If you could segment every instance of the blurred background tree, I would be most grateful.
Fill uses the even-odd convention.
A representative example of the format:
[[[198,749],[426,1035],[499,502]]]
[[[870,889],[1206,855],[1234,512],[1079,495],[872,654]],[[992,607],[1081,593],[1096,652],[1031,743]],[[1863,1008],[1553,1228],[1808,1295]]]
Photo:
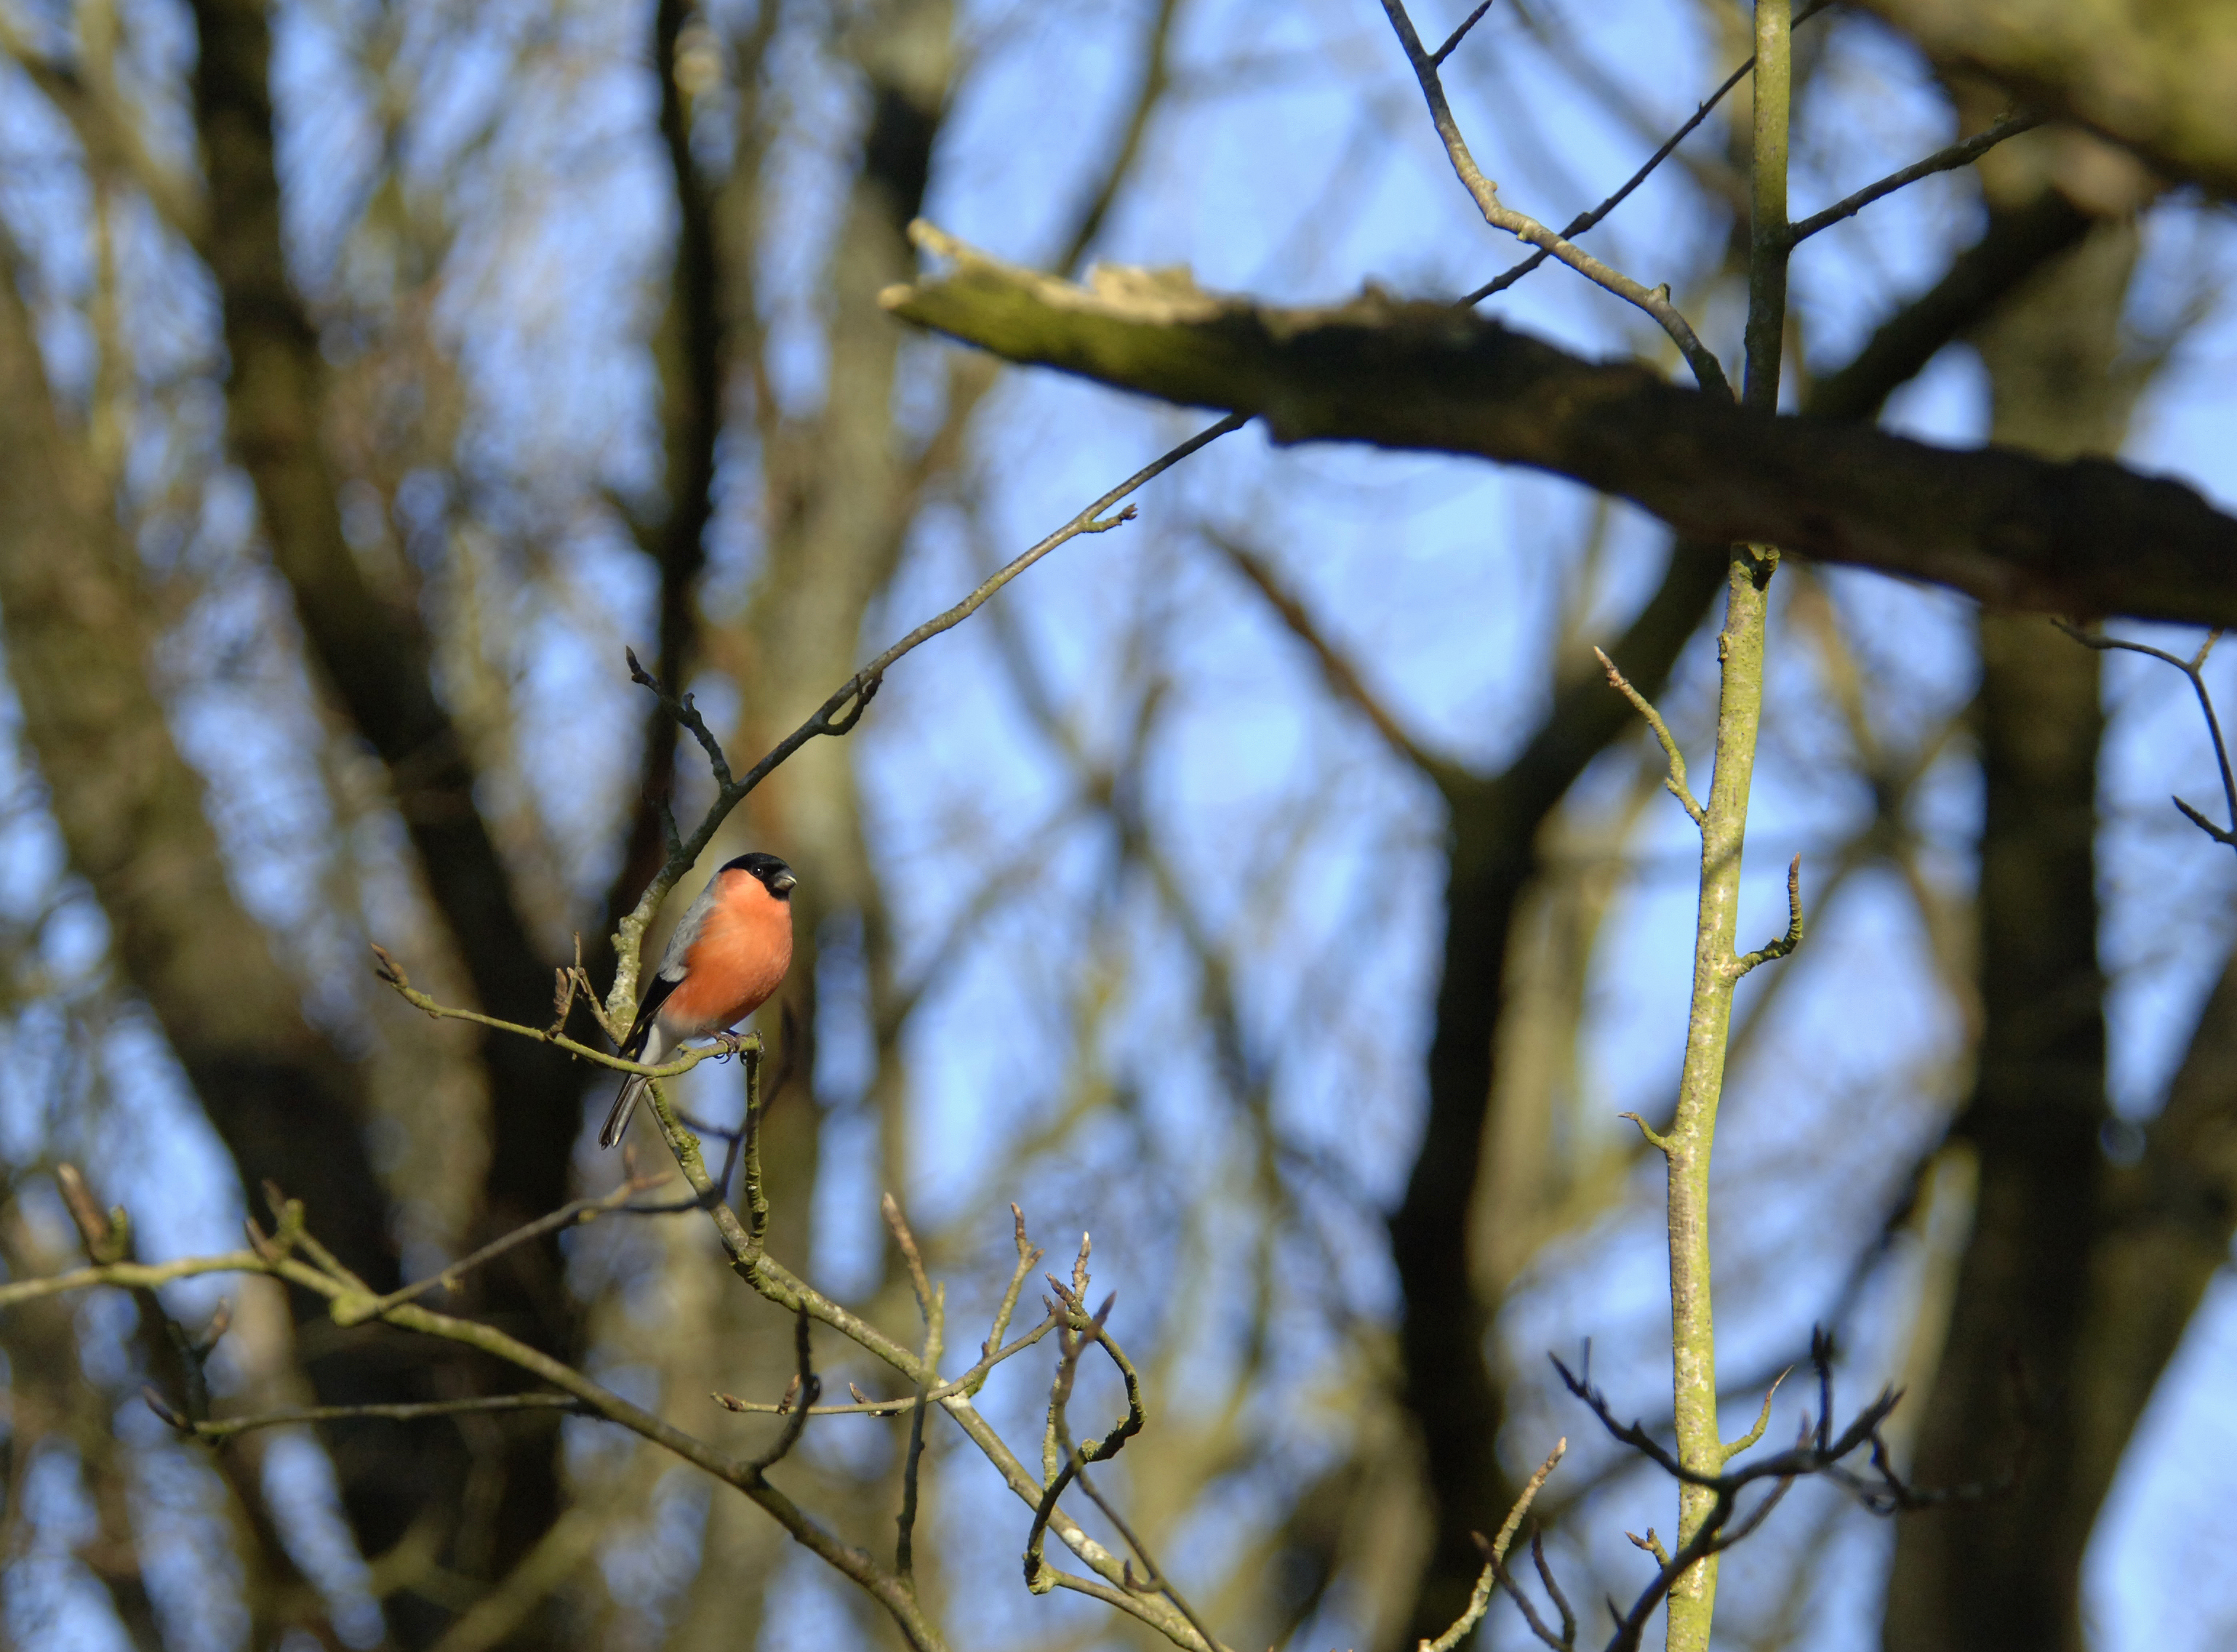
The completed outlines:
[[[909,332],[877,306],[924,213],[1006,257],[1057,271],[1188,263],[1207,286],[1329,299],[1364,280],[1456,295],[1506,263],[1451,181],[1374,8],[1154,3],[482,6],[142,0],[0,6],[0,638],[7,677],[0,1259],[12,1276],[55,1271],[76,1246],[52,1176],[85,1164],[102,1201],[124,1203],[145,1257],[227,1247],[268,1178],[372,1286],[422,1276],[619,1168],[586,1146],[608,1088],[542,1048],[412,1017],[369,984],[376,938],[447,997],[539,1025],[573,954],[603,980],[607,936],[703,799],[697,760],[618,668],[630,645],[690,687],[736,754],[767,747],[869,652],[1162,448],[1185,428],[1164,409],[988,360]],[[1113,1466],[1155,1548],[1235,1643],[1366,1648],[1435,1633],[1457,1616],[1489,1530],[1554,1434],[1582,1439],[1541,1353],[1594,1338],[1599,1380],[1650,1418],[1666,1392],[1659,1177],[1616,1115],[1666,1113],[1675,1083],[1692,875],[1659,759],[1591,663],[1601,642],[1700,750],[1715,550],[1673,543],[1630,509],[1542,477],[1232,437],[1152,486],[1143,522],[1072,547],[895,675],[857,734],[815,743],[753,797],[716,848],[775,850],[801,872],[769,1144],[774,1247],[894,1326],[914,1313],[877,1193],[907,1201],[936,1269],[992,1300],[1015,1196],[1044,1236],[1092,1229],[1156,1424]],[[1720,1301],[1732,1415],[1750,1414],[1815,1319],[1856,1386],[1901,1381],[1920,1475],[1971,1478],[2030,1440],[2015,1497],[1898,1530],[1800,1489],[1725,1569],[1735,1642],[1771,1647],[2212,1647],[2237,1622],[2204,1514],[2237,1479],[2222,1404],[2237,1302],[2221,1274],[2236,1212],[2233,868],[2162,801],[2212,771],[2184,684],[1949,595],[1837,568],[1782,582],[1753,862],[1805,856],[1809,946],[1750,979],[1719,1163]],[[170,1367],[157,1316],[126,1298],[0,1319],[8,1365],[0,1612],[17,1644],[480,1649],[879,1642],[891,1631],[744,1503],[602,1424],[545,1415],[340,1425],[182,1446],[138,1404]],[[1925,6],[1840,7],[1797,36],[1798,212],[1988,124],[2013,87],[2108,135],[2055,124],[1871,209],[1798,258],[1796,400],[1959,444],[2124,453],[2219,490],[2228,102],[2188,72],[2163,77],[2162,128],[2123,124],[2087,80],[2094,61],[2160,61],[2136,41],[2016,63]],[[1747,54],[1745,9],[1501,5],[1446,69],[1472,135],[1518,201],[1550,222],[1604,197]],[[793,1366],[789,1331],[716,1267],[703,1223],[601,1222],[485,1271],[464,1309],[742,1441],[770,1425],[700,1414],[709,1390],[773,1396]],[[264,1280],[236,1299],[211,1371],[221,1403],[451,1399],[511,1385],[493,1366],[339,1329]],[[1737,357],[1746,86],[1594,243]],[[1083,1645],[1125,1632],[1086,1603],[1018,1587],[1023,1524],[969,1454],[935,1433],[921,1560],[927,1594],[961,1644]],[[1614,1581],[1667,1487],[1599,1442],[1582,1445],[1541,1502],[1562,1565]],[[899,1425],[819,1427],[785,1466],[850,1537],[887,1531],[899,1474]],[[1590,354],[1675,354],[1603,293],[1548,268],[1489,309]],[[735,1069],[695,1073],[688,1100],[712,1120],[742,1105]],[[987,1405],[1026,1428],[1038,1389],[1005,1371]],[[199,1324],[221,1293],[173,1287],[166,1303]]]

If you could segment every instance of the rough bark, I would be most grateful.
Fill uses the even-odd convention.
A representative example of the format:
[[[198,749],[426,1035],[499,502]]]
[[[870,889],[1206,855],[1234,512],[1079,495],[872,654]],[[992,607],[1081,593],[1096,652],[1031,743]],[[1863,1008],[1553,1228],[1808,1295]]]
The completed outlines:
[[[2090,1427],[2076,1375],[2105,1162],[2098,1142],[2105,1122],[2103,982],[2098,967],[2095,840],[2100,659],[2037,618],[1983,616],[1979,736],[1986,796],[1979,887],[1980,986],[1984,1020],[1974,1093],[1951,1133],[1978,1156],[1978,1196],[1940,1369],[1924,1405],[1914,1472],[1926,1484],[1992,1484],[2010,1470],[2024,1430],[2023,1475],[2009,1496],[1910,1517],[1900,1524],[1884,1627],[1885,1645],[1909,1652],[2082,1651],[2079,1566],[2105,1480],[2082,1474],[2076,1445]],[[2134,225],[2109,223],[2040,277],[1979,340],[1993,387],[1993,436],[2054,455],[2111,451],[2120,443],[2132,396],[2115,371],[2121,305],[2136,253]]]
[[[1481,1563],[1468,1533],[1495,1529],[1513,1494],[1495,1450],[1505,1405],[1482,1353],[1497,1303],[1483,1301],[1471,1285],[1468,1234],[1480,1181],[1498,1173],[1485,1154],[1495,1032],[1504,993],[1508,931],[1534,868],[1533,847],[1540,826],[1594,756],[1634,723],[1629,708],[1595,675],[1565,688],[1525,752],[1500,776],[1447,780],[1450,853],[1445,941],[1429,1070],[1429,1113],[1406,1195],[1390,1227],[1404,1306],[1401,1333],[1406,1374],[1403,1399],[1424,1435],[1430,1488],[1437,1506],[1436,1542],[1415,1598],[1408,1642],[1437,1635],[1459,1616]],[[1864,420],[1945,346],[1983,319],[2046,260],[2082,237],[2089,221],[2062,201],[2029,213],[1999,214],[1938,282],[1891,316],[1848,365],[1821,378],[1810,393],[1809,411],[1824,419]],[[1721,546],[1680,543],[1660,589],[1611,655],[1642,692],[1655,694],[1719,588],[1726,563]]]
[[[1944,69],[1984,75],[2029,104],[2086,126],[2127,147],[2165,176],[2192,181],[2223,196],[2237,191],[2237,127],[2227,119],[2232,88],[2237,86],[2237,11],[2218,0],[1863,0],[1867,8],[1908,34]]]
[[[919,241],[955,262],[952,272],[888,293],[894,312],[1017,361],[1038,363],[1179,403],[1220,407],[1262,417],[1278,442],[1328,439],[1472,455],[1545,470],[1632,500],[1691,539],[1777,543],[1790,551],[1950,585],[1995,608],[2224,622],[2237,619],[2237,524],[2182,483],[2139,475],[2102,457],[2056,462],[2001,448],[1953,452],[1857,425],[1772,415],[1673,384],[1635,363],[1587,363],[1550,345],[1442,306],[1369,294],[1335,309],[1286,310],[1204,294],[1182,275],[1107,269],[1086,289],[992,260],[926,227]]]
[[[482,1009],[500,1017],[539,1025],[551,1015],[551,979],[473,795],[477,773],[430,677],[431,645],[407,593],[381,589],[367,578],[342,536],[334,477],[322,444],[326,374],[315,327],[289,280],[283,248],[268,81],[272,40],[261,0],[199,0],[195,10],[201,40],[193,93],[208,186],[207,258],[221,293],[229,369],[227,388],[229,444],[254,483],[274,562],[290,586],[313,657],[355,727],[385,763],[427,892],[451,935]],[[579,1116],[580,1081],[562,1053],[542,1044],[491,1034],[480,1043],[492,1110],[482,1227],[485,1236],[542,1214],[564,1201]],[[578,1337],[554,1243],[522,1247],[476,1277],[477,1305],[540,1346],[565,1354]],[[558,1486],[549,1428],[526,1428],[510,1438],[494,1519],[472,1539],[500,1573],[523,1555],[558,1515]]]
[[[378,1290],[399,1278],[386,1203],[360,1133],[368,1109],[361,1070],[342,1060],[304,1019],[298,986],[274,956],[266,932],[234,899],[196,775],[177,751],[148,675],[155,639],[133,551],[119,526],[107,483],[56,415],[13,281],[0,296],[0,622],[28,740],[74,870],[86,879],[109,922],[112,951],[122,976],[147,1003],[258,1206],[267,1178],[316,1210],[320,1238]],[[395,1543],[419,1510],[431,1467],[419,1437],[402,1438],[375,1423],[329,1429],[345,1504],[361,1543],[374,1554]],[[329,1340],[306,1368],[321,1404],[424,1398],[424,1374],[372,1365]],[[297,1313],[323,1320],[322,1304],[298,1301]]]

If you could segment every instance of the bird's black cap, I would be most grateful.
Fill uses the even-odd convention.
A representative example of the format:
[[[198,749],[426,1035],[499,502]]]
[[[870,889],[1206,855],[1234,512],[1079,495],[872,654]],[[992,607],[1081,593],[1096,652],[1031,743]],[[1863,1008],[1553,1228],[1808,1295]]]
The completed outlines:
[[[720,872],[741,871],[749,873],[762,883],[773,897],[780,900],[789,899],[789,894],[797,883],[797,878],[786,863],[778,857],[762,852],[752,852],[735,859],[721,866]]]

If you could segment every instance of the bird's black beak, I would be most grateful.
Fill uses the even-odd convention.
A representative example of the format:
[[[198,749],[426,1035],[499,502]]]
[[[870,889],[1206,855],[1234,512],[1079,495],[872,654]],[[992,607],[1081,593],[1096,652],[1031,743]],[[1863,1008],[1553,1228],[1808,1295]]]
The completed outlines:
[[[769,880],[769,887],[772,892],[780,897],[787,896],[796,885],[798,879],[789,869],[776,872]]]

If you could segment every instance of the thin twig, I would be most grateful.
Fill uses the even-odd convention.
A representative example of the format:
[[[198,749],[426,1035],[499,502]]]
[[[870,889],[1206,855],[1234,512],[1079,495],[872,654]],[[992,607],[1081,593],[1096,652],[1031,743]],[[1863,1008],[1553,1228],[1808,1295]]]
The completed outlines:
[[[1435,1640],[1422,1639],[1419,1643],[1419,1652],[1451,1652],[1473,1631],[1484,1615],[1497,1583],[1497,1563],[1504,1557],[1514,1536],[1538,1493],[1564,1455],[1567,1445],[1566,1437],[1560,1438],[1546,1459],[1525,1485],[1495,1536],[1488,1544],[1480,1534],[1471,1534],[1487,1556],[1487,1563],[1472,1592],[1468,1606],[1460,1618]]]
[[[665,1174],[628,1179],[607,1195],[576,1200],[550,1214],[516,1228],[436,1274],[383,1296],[335,1306],[332,1315],[337,1324],[347,1327],[377,1318],[393,1307],[415,1300],[435,1289],[455,1290],[461,1278],[516,1247],[612,1211],[628,1212],[628,1201],[637,1194],[662,1185],[669,1178]]]
[[[1686,359],[1703,389],[1730,398],[1731,389],[1720,365],[1671,301],[1667,285],[1652,289],[1586,253],[1534,219],[1505,206],[1499,199],[1496,184],[1484,176],[1473,157],[1447,101],[1436,65],[1422,43],[1402,0],[1382,0],[1382,4],[1424,95],[1432,120],[1455,172],[1488,223],[1547,252],[1597,285],[1640,308],[1663,327]]]
[[[1061,1317],[1053,1313],[1014,1341],[990,1353],[960,1376],[915,1395],[888,1400],[863,1399],[850,1405],[815,1405],[815,1415],[858,1415],[888,1418],[908,1414],[921,1405],[937,1404],[951,1396],[972,1392],[995,1367],[1034,1346],[1063,1323]],[[719,1392],[711,1397],[719,1404],[734,1412],[785,1415],[798,1408],[794,1405],[749,1402]]]
[[[927,1332],[921,1359],[923,1373],[910,1414],[909,1433],[905,1453],[901,1505],[897,1517],[896,1574],[907,1583],[914,1580],[914,1528],[919,1506],[919,1483],[927,1412],[927,1397],[937,1383],[944,1331],[945,1285],[935,1285],[929,1280],[918,1247],[895,1199],[888,1192],[881,1198],[881,1209],[908,1266]]]
[[[1788,956],[1800,944],[1805,934],[1805,918],[1799,888],[1800,854],[1796,854],[1791,861],[1787,885],[1790,921],[1785,932],[1765,945],[1734,959],[1729,967],[1735,979],[1744,976],[1759,964]]]
[[[821,1391],[821,1379],[813,1368],[811,1353],[811,1318],[804,1307],[795,1314],[795,1348],[796,1367],[794,1381],[798,1400],[789,1410],[785,1427],[767,1451],[744,1463],[745,1471],[757,1480],[786,1456],[799,1441]]]
[[[174,1427],[205,1440],[218,1441],[258,1429],[355,1418],[407,1420],[448,1416],[549,1409],[577,1414],[596,1414],[593,1407],[579,1397],[561,1393],[519,1393],[429,1402],[328,1405],[284,1409],[226,1418],[188,1420],[149,1388],[143,1390],[142,1399],[159,1418]]]
[[[1013,1218],[1013,1233],[1017,1260],[1010,1281],[996,1311],[990,1333],[981,1348],[982,1355],[991,1359],[1000,1345],[1013,1314],[1026,1275],[1045,1254],[1040,1247],[1030,1242],[1020,1205],[1013,1201],[1008,1206]],[[975,1386],[968,1392],[977,1392]]]
[[[1480,3],[1459,23],[1445,41],[1429,58],[1433,67],[1441,67],[1488,10],[1495,0],[1480,0]]]
[[[1737,68],[1616,191],[1594,207],[1573,219],[1559,234],[1562,240],[1570,240],[1594,227],[1652,175],[1718,106],[1756,67],[1752,54]],[[1541,266],[1552,253],[1542,247],[1463,298],[1462,306],[1470,306],[1511,286]],[[1798,27],[1826,8],[1831,0],[1818,0],[1796,13],[1792,25]]]
[[[1115,1297],[1079,1325],[1059,1332],[1063,1353],[1052,1392],[1051,1426],[1064,1457],[1064,1472],[1052,1482],[1047,1501],[1052,1510],[1068,1475],[1097,1505],[1143,1566],[1144,1575],[1138,1582],[1129,1563],[1124,1582],[1139,1592],[1162,1594],[1193,1629],[1208,1652],[1217,1652],[1220,1644],[1201,1616],[1184,1596],[1117,1507],[1095,1487],[1087,1471],[1090,1462],[1113,1455],[1123,1437],[1118,1430],[1101,1442],[1075,1443],[1070,1437],[1065,1412],[1079,1359],[1088,1343],[1104,1341],[1104,1325]],[[1132,1368],[1114,1349],[1106,1348],[1126,1371]],[[1075,1274],[1079,1284],[1085,1285],[1085,1274]],[[1073,1305],[1072,1294],[1066,1293],[1068,1306]]]
[[[122,1262],[89,1266],[52,1276],[20,1280],[0,1286],[0,1310],[39,1299],[104,1284],[131,1290],[151,1289],[184,1279],[220,1273],[271,1274],[277,1265],[258,1251],[249,1250],[177,1259],[161,1264]]]
[[[2180,796],[2170,799],[2177,810],[2215,842],[2237,848],[2237,780],[2224,735],[2203,675],[2204,666],[2222,634],[2218,629],[2209,633],[2196,654],[2188,660],[2155,646],[2085,630],[2056,618],[2052,622],[2072,639],[2095,651],[2127,651],[2155,659],[2178,668],[2190,682],[2208,730],[2233,826],[2227,829],[2218,826]]]
[[[1595,646],[1594,652],[1611,683],[1633,706],[1648,723],[1666,754],[1669,773],[1664,785],[1698,826],[1706,824],[1706,811],[1688,788],[1686,765],[1681,750],[1662,717],[1651,702],[1627,679],[1604,651]]]
[[[1864,207],[1926,176],[1968,164],[2006,140],[2042,124],[2040,115],[2009,115],[1976,136],[1950,145],[1864,188],[1787,228],[1785,240],[1792,246],[1855,214]]]
[[[1468,780],[1464,769],[1422,747],[1365,685],[1348,659],[1325,637],[1308,609],[1284,585],[1268,561],[1229,535],[1214,528],[1204,528],[1201,536],[1259,592],[1288,629],[1312,653],[1330,688],[1363,714],[1392,750],[1448,793]]]
[[[1622,186],[1593,208],[1576,216],[1559,233],[1562,240],[1571,240],[1593,228],[1646,181],[1754,67],[1752,56],[1722,82]],[[1467,295],[1461,302],[1471,306],[1508,288],[1539,267],[1552,253],[1541,247]]]
[[[772,772],[814,738],[843,736],[853,729],[893,665],[926,642],[963,622],[1006,586],[1055,550],[1081,536],[1108,531],[1135,517],[1134,506],[1105,516],[1138,490],[1215,440],[1243,427],[1250,415],[1237,413],[1224,418],[1160,456],[1086,507],[1067,522],[984,580],[960,601],[906,634],[840,686],[813,714],[739,777],[718,780],[717,793],[691,835],[678,844],[618,926],[613,939],[617,962],[616,978],[606,1004],[610,1018],[617,1024],[633,1016],[643,937],[660,905],[686,871],[696,863],[729,813]]]
[[[658,1079],[681,1076],[705,1060],[729,1053],[719,1045],[688,1050],[675,1061],[655,1067],[596,1049],[551,1030],[528,1027],[470,1010],[445,1005],[412,985],[403,968],[384,947],[373,943],[370,949],[376,957],[375,976],[415,1008],[434,1019],[459,1020],[552,1044],[577,1056],[622,1073]]]

